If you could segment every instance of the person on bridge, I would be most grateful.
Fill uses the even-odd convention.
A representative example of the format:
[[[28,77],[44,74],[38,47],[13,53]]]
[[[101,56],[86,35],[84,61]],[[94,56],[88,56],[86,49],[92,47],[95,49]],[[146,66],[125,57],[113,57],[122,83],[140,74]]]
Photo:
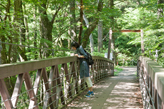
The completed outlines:
[[[76,55],[79,59],[80,61],[80,78],[83,79],[84,79],[88,86],[89,90],[87,94],[84,96],[89,97],[95,96],[94,95],[93,90],[92,85],[93,87],[92,83],[89,73],[89,66],[87,62],[88,56],[84,50],[82,46],[80,46],[77,42],[73,42],[71,43],[71,47],[73,50],[77,50],[76,51],[75,57]]]

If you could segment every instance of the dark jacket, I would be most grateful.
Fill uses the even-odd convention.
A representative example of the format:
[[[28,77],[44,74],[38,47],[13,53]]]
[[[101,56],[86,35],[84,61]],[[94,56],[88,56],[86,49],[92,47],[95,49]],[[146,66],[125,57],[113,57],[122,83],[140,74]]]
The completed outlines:
[[[87,77],[89,77],[89,66],[86,60],[88,59],[88,56],[84,50],[82,46],[78,47],[80,48],[77,48],[76,52],[78,55],[82,55],[86,58],[79,58],[80,62],[80,78]]]

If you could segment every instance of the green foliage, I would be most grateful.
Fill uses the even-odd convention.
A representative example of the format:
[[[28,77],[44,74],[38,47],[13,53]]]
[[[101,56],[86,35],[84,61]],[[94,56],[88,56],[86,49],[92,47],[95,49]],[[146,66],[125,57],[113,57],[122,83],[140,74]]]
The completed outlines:
[[[23,23],[19,22],[15,20],[14,1],[11,0],[10,7],[7,7],[8,0],[0,0],[0,39],[4,42],[22,45],[26,45],[24,53],[27,57],[28,60],[34,60],[42,58],[62,57],[66,56],[70,56],[73,52],[68,49],[69,42],[72,38],[72,35],[70,33],[72,26],[74,29],[74,36],[76,40],[79,35],[79,21],[80,17],[78,5],[75,2],[75,7],[71,8],[75,11],[75,18],[73,23],[69,22],[73,19],[70,10],[70,0],[31,0],[23,0],[22,4],[23,14]],[[159,54],[157,62],[164,67],[164,28],[164,17],[159,17],[157,13],[158,8],[162,8],[164,4],[157,4],[156,0],[118,0],[114,0],[114,9],[109,9],[110,0],[103,0],[104,4],[104,7],[101,12],[97,12],[97,1],[93,0],[83,0],[84,7],[83,9],[86,16],[89,21],[90,26],[94,22],[96,18],[100,18],[101,21],[103,21],[103,47],[101,51],[102,52],[98,52],[98,28],[92,31],[92,33],[94,40],[94,49],[93,56],[100,56],[104,57],[104,54],[108,52],[108,48],[109,36],[108,32],[111,27],[111,23],[114,23],[114,27],[112,27],[113,30],[129,29],[133,30],[139,29],[143,29],[144,35],[145,56],[149,57],[154,60],[156,59],[155,54],[155,50],[161,50],[157,53]],[[141,52],[141,38],[140,33],[113,33],[115,41],[115,47],[116,61],[120,66],[125,65],[136,65],[139,55],[144,55]],[[59,8],[60,5],[60,9],[55,18],[52,30],[52,42],[49,40],[41,38],[41,28],[46,28],[41,25],[41,17],[46,16],[50,22]],[[4,44],[3,48],[2,57],[6,57],[6,63],[11,62],[13,58],[12,56],[13,48],[18,46],[16,45]],[[23,101],[18,101],[19,106],[23,102],[28,98],[27,93],[19,98]],[[123,70],[117,66],[115,68],[115,75],[116,75]],[[16,78],[14,77],[9,78],[11,83],[15,84]],[[83,35],[87,28],[83,21]],[[46,44],[41,49],[41,47],[43,43],[53,46],[49,48]],[[21,92],[26,91],[25,86],[23,84]],[[44,57],[43,53],[50,53],[48,57]],[[45,10],[41,7],[43,3],[46,5]],[[25,105],[18,108],[25,108],[29,104],[25,104]],[[19,55],[17,60],[21,58],[20,51],[16,53],[20,54]],[[44,14],[40,12],[40,8],[44,10]],[[25,29],[25,32],[23,34],[21,29]],[[25,39],[23,41],[22,35],[25,35]],[[114,22],[110,19],[114,16]],[[24,47],[20,46],[19,47],[23,50]],[[31,72],[30,75],[32,76],[34,72]],[[9,8],[9,12],[7,12],[7,8]],[[61,69],[61,65],[59,65],[59,69]],[[11,91],[14,88],[10,87]],[[87,46],[89,49],[89,42]],[[35,75],[31,78],[34,79]],[[77,2],[77,0],[74,1]]]

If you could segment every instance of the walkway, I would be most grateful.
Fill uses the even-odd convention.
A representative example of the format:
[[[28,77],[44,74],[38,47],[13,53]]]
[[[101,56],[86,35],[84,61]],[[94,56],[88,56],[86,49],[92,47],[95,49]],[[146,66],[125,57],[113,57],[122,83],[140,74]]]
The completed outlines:
[[[136,67],[123,67],[123,71],[116,76],[110,77],[103,80],[94,86],[95,97],[91,98],[86,98],[83,96],[86,92],[83,93],[75,99],[72,103],[68,105],[65,109],[143,109],[142,107],[142,103],[141,94],[140,94],[138,81],[136,78]]]

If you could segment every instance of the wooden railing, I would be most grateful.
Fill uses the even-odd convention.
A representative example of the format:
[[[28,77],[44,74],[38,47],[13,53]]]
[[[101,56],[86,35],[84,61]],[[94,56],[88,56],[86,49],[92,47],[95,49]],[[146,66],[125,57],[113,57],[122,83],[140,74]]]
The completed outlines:
[[[1,96],[0,103],[0,108],[13,109],[27,109],[25,108],[32,109],[44,109],[48,108],[55,109],[61,108],[71,101],[74,98],[79,94],[86,89],[86,84],[80,79],[79,74],[79,66],[77,57],[63,57],[61,58],[56,58],[39,60],[33,61],[25,62],[10,64],[6,64],[0,65],[0,92]],[[113,62],[105,58],[96,56],[93,56],[94,61],[94,65],[92,65],[90,69],[91,69],[90,74],[94,83],[95,83],[101,80],[101,79],[114,74],[114,66]],[[6,81],[12,79],[12,83],[16,84],[11,88],[10,84],[6,83]],[[14,80],[15,77],[15,82]]]
[[[140,57],[138,61],[137,71],[138,73],[140,85],[140,88],[142,93],[143,103],[144,109],[164,109],[164,68],[163,68],[154,61],[148,58],[144,57]]]

